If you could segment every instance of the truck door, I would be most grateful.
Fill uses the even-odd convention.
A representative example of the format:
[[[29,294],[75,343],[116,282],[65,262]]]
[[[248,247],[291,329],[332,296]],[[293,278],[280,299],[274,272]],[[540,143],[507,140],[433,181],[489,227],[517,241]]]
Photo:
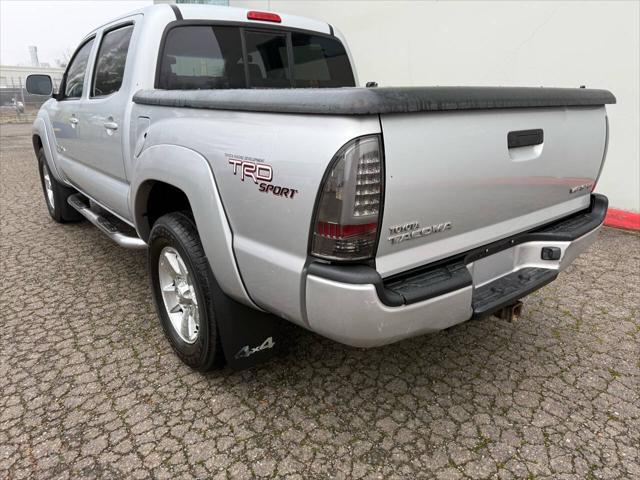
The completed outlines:
[[[123,140],[127,134],[125,126],[127,107],[130,101],[125,75],[131,76],[132,62],[127,62],[129,47],[135,24],[131,20],[105,29],[100,37],[87,99],[83,104],[80,115],[80,121],[82,125],[82,143],[85,151],[81,159],[88,177],[84,183],[87,194],[92,196],[114,212],[126,219],[130,218],[127,202],[128,186],[125,170],[123,151]]]
[[[95,36],[84,41],[75,52],[66,70],[61,88],[60,97],[50,108],[49,113],[54,132],[57,155],[62,170],[69,179],[75,183],[79,180],[74,176],[75,166],[82,156],[81,140],[83,127],[80,123],[80,113],[82,106],[89,60],[95,40]]]

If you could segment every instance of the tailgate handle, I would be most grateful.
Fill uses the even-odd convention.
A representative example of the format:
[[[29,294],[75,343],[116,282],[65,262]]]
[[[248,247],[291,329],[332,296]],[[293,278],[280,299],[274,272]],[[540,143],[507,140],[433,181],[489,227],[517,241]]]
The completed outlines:
[[[528,146],[542,144],[544,139],[543,130],[541,129],[533,129],[531,130],[527,130],[513,131],[509,132],[507,137],[508,141],[508,149]]]

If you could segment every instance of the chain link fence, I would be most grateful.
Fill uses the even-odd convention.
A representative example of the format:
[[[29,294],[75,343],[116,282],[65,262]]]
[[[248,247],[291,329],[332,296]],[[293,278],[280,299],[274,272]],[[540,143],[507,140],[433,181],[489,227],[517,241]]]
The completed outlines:
[[[3,77],[2,85],[0,87],[0,123],[4,124],[9,123],[30,123],[34,121],[40,106],[50,97],[38,95],[32,95],[27,92],[22,77]],[[59,79],[53,78],[54,90],[58,88],[59,84]]]

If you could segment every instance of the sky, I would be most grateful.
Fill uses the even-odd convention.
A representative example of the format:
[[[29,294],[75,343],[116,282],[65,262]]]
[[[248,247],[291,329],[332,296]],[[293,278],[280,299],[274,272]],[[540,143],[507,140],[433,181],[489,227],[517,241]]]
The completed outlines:
[[[48,62],[54,67],[56,59],[62,58],[66,52],[72,53],[82,38],[92,30],[113,18],[133,10],[152,4],[152,0],[67,0],[63,1],[53,0],[0,0],[0,63],[4,65],[30,65],[28,46],[33,45],[38,47],[39,62]]]

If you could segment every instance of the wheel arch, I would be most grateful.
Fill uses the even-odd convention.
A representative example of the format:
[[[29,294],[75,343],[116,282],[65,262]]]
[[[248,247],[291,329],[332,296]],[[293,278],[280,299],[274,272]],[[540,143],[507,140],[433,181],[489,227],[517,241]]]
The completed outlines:
[[[233,249],[233,235],[212,170],[207,160],[198,152],[182,146],[161,144],[147,147],[135,161],[131,176],[131,185],[129,203],[137,231],[143,240],[148,241],[154,220],[159,216],[170,211],[184,210],[185,205],[191,211],[209,263],[218,282],[225,293],[238,301],[255,309],[260,309],[251,299],[244,285],[238,268]],[[170,195],[167,199],[163,198],[162,193]]]
[[[55,152],[51,149],[52,143],[56,140],[50,140],[47,130],[47,125],[48,121],[41,110],[33,124],[32,129],[32,145],[37,159],[37,157],[40,149],[42,149],[50,171],[57,180],[66,185],[67,183],[64,177],[61,173],[56,164]]]
[[[39,133],[34,133],[32,136],[32,144],[36,155],[38,154],[40,149],[43,148],[43,143]]]
[[[186,193],[182,189],[164,181],[155,179],[147,179],[138,186],[135,197],[133,209],[134,215],[134,219],[139,235],[144,240],[148,242],[151,230],[154,224],[162,215],[179,211],[188,211],[193,212],[190,201]]]

